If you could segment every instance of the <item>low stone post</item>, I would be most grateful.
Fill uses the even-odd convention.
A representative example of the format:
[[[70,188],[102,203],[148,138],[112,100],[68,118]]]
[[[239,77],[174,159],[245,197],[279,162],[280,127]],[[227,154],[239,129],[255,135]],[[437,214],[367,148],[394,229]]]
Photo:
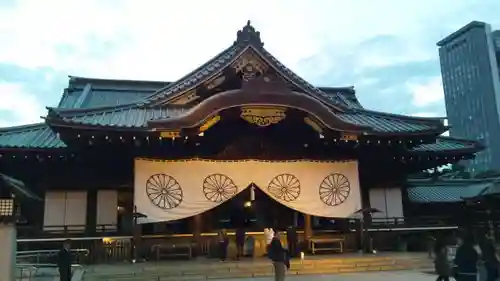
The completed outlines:
[[[0,245],[2,245],[2,249],[0,252],[0,280],[13,281],[15,276],[17,245],[16,228],[16,220],[14,214],[14,198],[0,198]]]

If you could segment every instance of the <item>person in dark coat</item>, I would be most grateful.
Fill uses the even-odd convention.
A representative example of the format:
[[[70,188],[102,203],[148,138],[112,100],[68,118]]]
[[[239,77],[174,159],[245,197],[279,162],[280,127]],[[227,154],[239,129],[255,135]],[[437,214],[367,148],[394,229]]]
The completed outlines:
[[[448,253],[446,245],[443,241],[437,240],[434,246],[434,258],[435,270],[438,275],[436,281],[449,281],[452,272],[450,263],[448,260]]]
[[[58,252],[57,259],[57,264],[60,276],[60,281],[71,281],[71,267],[72,257],[70,247],[70,240],[66,240],[63,244],[63,248]]]
[[[297,247],[298,241],[297,232],[294,226],[289,226],[287,230],[287,240],[288,250],[291,258],[292,257],[296,257],[298,253],[298,249]]]
[[[275,232],[274,236],[269,246],[268,256],[272,260],[274,268],[275,281],[284,281],[286,274],[286,269],[290,267],[289,258],[288,252],[286,250],[283,246],[280,240],[280,236],[279,232]]]
[[[474,238],[470,235],[466,235],[464,239],[461,241],[460,245],[457,249],[455,257],[454,262],[457,268],[456,277],[456,281],[476,281],[478,272],[477,265],[479,259],[479,255],[474,246]]]
[[[499,276],[499,261],[497,256],[495,247],[493,241],[487,237],[485,237],[480,241],[479,246],[481,250],[481,258],[484,263],[484,268],[485,266],[487,276],[486,281],[496,281]]]
[[[236,238],[236,251],[237,249],[236,258],[238,260],[244,256],[244,252],[245,236],[245,228],[242,226],[241,226],[236,229],[235,240]]]
[[[227,250],[229,242],[227,238],[226,234],[224,230],[220,230],[218,234],[218,241],[219,257],[221,261],[225,261],[227,257]]]

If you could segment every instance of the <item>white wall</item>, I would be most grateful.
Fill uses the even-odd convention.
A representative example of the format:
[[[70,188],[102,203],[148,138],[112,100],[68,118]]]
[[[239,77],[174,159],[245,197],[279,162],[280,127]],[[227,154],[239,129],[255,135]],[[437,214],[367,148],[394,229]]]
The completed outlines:
[[[377,213],[373,214],[373,218],[388,218],[388,220],[393,220],[391,218],[397,217],[398,218],[404,218],[403,210],[402,195],[401,188],[397,187],[388,187],[384,188],[376,188],[370,189],[369,195],[370,197],[370,206],[379,210],[383,213]]]
[[[96,221],[97,227],[96,231],[102,231],[104,226],[104,231],[113,231],[117,229],[117,220],[118,214],[117,210],[118,206],[118,191],[114,190],[100,190],[97,194],[97,216]]]
[[[48,191],[45,195],[44,227],[44,231],[63,231],[65,225],[69,231],[79,232],[85,230],[87,209],[87,191]]]

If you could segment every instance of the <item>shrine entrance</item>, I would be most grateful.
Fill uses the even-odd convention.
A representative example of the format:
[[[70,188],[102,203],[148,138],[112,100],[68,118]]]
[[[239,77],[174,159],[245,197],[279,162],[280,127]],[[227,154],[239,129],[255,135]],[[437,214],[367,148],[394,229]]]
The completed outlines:
[[[234,229],[239,227],[243,227],[248,231],[260,232],[267,227],[272,227],[278,229],[285,229],[290,226],[303,227],[303,216],[301,213],[289,208],[272,198],[252,183],[247,189],[228,201],[206,213],[211,213],[213,229]]]

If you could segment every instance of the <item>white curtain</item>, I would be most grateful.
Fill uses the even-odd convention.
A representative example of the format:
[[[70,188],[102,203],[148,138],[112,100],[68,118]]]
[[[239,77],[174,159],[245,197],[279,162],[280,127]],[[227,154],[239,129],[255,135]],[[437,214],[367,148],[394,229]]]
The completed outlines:
[[[87,191],[72,191],[70,192],[66,192],[66,205],[65,224],[68,230],[77,231],[83,231],[85,230],[87,210]]]
[[[86,223],[87,205],[87,191],[72,191],[68,192],[56,191],[47,191],[45,197],[44,229],[45,231],[62,231],[65,225],[68,230],[75,231],[84,231]]]
[[[189,217],[209,210],[230,199],[253,183],[264,192],[282,204],[301,212],[312,215],[326,217],[348,217],[361,207],[357,161],[341,162],[323,162],[303,160],[297,161],[259,161],[255,160],[225,161],[197,160],[168,161],[141,159],[135,159],[135,187],[134,198],[137,211],[144,214],[148,217],[140,222],[170,221]]]
[[[49,231],[56,231],[64,229],[66,208],[66,192],[54,192],[50,191],[46,192],[44,201],[45,205],[44,216],[44,230]]]
[[[306,214],[322,217],[339,218],[348,217],[361,208],[361,201],[358,172],[358,166],[356,161],[342,162],[325,162],[297,161],[295,162],[276,162],[258,163],[259,168],[252,173],[252,177],[259,188],[268,195],[284,205],[290,208]]]
[[[117,210],[118,206],[118,191],[114,190],[100,190],[97,194],[97,219],[96,217],[97,225],[97,231],[107,230],[106,231],[112,230],[116,230],[117,226],[117,222],[118,214]]]

